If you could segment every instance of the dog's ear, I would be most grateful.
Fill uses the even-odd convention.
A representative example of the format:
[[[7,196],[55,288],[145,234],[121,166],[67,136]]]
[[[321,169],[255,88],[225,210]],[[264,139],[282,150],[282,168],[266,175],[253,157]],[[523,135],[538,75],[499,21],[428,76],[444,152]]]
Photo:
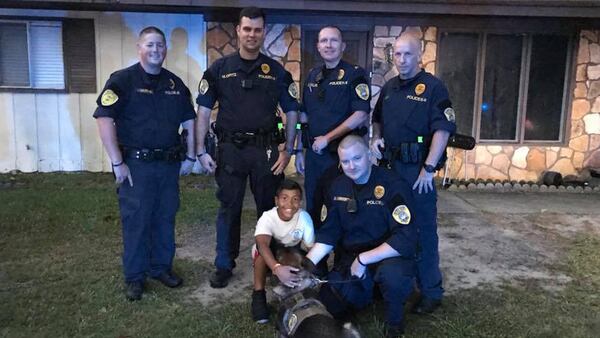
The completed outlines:
[[[343,330],[342,337],[345,338],[361,338],[361,336],[359,332],[351,322],[348,322],[343,325]]]

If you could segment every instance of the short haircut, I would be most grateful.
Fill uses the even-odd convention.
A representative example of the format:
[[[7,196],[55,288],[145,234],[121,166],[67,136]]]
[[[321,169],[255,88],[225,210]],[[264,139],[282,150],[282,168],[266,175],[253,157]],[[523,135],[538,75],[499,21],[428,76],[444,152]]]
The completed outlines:
[[[164,42],[166,43],[166,38],[164,32],[158,28],[154,26],[150,26],[143,28],[140,32],[138,38],[142,38],[143,35],[148,34],[154,33],[158,34],[162,36]]]
[[[321,31],[327,28],[330,28],[335,29],[339,32],[341,41],[345,41],[343,39],[343,33],[341,29],[337,26],[333,25],[328,25],[321,27],[318,33],[317,38],[317,42],[318,42]]]
[[[277,189],[276,193],[277,197],[281,192],[283,190],[295,190],[299,191],[301,196],[302,196],[302,189],[300,185],[296,182],[292,180],[288,179],[284,179]]]
[[[252,6],[250,7],[246,7],[244,8],[240,11],[238,20],[238,24],[240,24],[243,17],[246,17],[250,19],[262,18],[264,23],[266,22],[266,18],[265,14],[262,9]]]
[[[351,134],[343,138],[339,145],[338,149],[345,149],[350,147],[356,144],[362,145],[368,152],[369,148],[369,147],[367,143],[363,137],[356,135]]]

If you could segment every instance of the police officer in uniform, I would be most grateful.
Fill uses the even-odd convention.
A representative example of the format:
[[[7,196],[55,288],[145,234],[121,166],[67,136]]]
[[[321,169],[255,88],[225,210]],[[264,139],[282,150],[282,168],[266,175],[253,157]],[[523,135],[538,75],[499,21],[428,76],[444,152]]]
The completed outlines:
[[[396,337],[402,334],[404,329],[403,313],[404,303],[412,291],[414,280],[414,259],[416,247],[416,228],[413,223],[411,214],[414,207],[410,188],[405,181],[386,168],[373,166],[372,159],[367,142],[361,136],[350,135],[345,137],[339,145],[338,153],[344,174],[335,179],[330,191],[332,199],[325,222],[316,234],[316,243],[308,253],[305,266],[312,268],[338,244],[337,257],[333,270],[328,275],[329,283],[322,285],[320,292],[320,299],[334,317],[342,317],[349,311],[361,309],[370,303],[373,297],[373,286],[377,283],[383,296],[385,307],[385,323],[388,337]],[[297,282],[292,280],[283,283],[292,283]]]
[[[98,107],[94,113],[99,129],[101,139],[110,158],[118,186],[118,195],[121,217],[124,248],[123,259],[127,300],[139,300],[142,296],[145,277],[149,275],[169,287],[177,287],[182,284],[182,279],[172,272],[172,263],[175,252],[174,233],[175,216],[179,205],[179,195],[178,176],[190,174],[195,161],[194,140],[194,126],[195,114],[189,91],[180,78],[162,67],[167,51],[165,34],[157,27],[147,27],[140,32],[137,47],[139,63],[114,73],[110,77],[97,101]],[[181,144],[179,129],[181,125],[187,133],[185,144]]]
[[[325,65],[313,68],[309,73],[303,88],[303,110],[300,116],[300,121],[307,124],[308,128],[301,132],[307,133],[308,144],[303,144],[307,148],[305,161],[302,152],[297,153],[295,163],[298,172],[305,174],[306,207],[318,229],[321,223],[321,212],[325,199],[325,191],[340,173],[337,168],[339,160],[337,154],[337,146],[339,142],[345,135],[362,126],[367,119],[370,108],[370,97],[369,88],[364,69],[358,66],[349,64],[341,59],[346,46],[343,41],[341,29],[334,26],[325,26],[318,32],[317,49]],[[302,137],[298,137],[297,147],[301,149]]]
[[[373,138],[370,149],[378,159],[382,157],[382,149],[392,169],[411,184],[415,200],[416,223],[419,227],[419,246],[420,250],[417,260],[417,279],[422,298],[412,310],[417,313],[431,313],[441,304],[443,294],[442,277],[439,266],[438,240],[436,219],[437,213],[437,196],[433,178],[441,159],[445,154],[445,148],[449,137],[455,130],[455,117],[446,87],[440,80],[420,68],[421,54],[421,44],[419,39],[408,34],[403,34],[394,43],[394,62],[399,72],[398,76],[391,79],[383,86],[373,113]]]
[[[265,211],[273,208],[276,190],[283,177],[283,171],[289,162],[293,149],[298,107],[298,90],[290,74],[276,61],[259,52],[265,36],[265,14],[255,6],[242,9],[236,30],[239,41],[239,51],[218,60],[205,72],[199,86],[197,136],[197,157],[204,168],[210,173],[214,172],[218,187],[217,194],[220,204],[217,219],[216,271],[210,276],[210,285],[214,288],[221,288],[227,285],[239,253],[241,213],[247,178],[250,177],[250,185],[257,207],[257,219]],[[217,158],[213,159],[206,151],[204,139],[209,127],[210,112],[216,101],[220,102],[216,123],[218,145]],[[278,103],[287,115],[287,140],[282,139],[278,132],[276,111]]]

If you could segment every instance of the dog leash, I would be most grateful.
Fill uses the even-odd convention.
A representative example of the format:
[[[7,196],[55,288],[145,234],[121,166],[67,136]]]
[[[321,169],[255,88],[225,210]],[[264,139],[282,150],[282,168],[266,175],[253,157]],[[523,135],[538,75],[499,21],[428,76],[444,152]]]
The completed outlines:
[[[313,282],[319,285],[327,283],[332,284],[342,284],[355,282],[364,280],[366,277],[366,273],[365,273],[360,277],[352,276],[350,279],[335,281],[320,279],[318,277],[314,276],[311,278]]]

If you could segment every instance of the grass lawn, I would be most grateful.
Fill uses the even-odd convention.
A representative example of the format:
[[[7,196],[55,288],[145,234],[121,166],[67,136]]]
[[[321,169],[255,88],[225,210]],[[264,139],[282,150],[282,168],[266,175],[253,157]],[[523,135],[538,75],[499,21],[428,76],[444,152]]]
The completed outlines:
[[[111,175],[105,174],[76,173],[72,174],[38,174],[0,175],[0,336],[9,337],[274,337],[274,327],[254,325],[249,316],[249,301],[227,303],[215,308],[204,307],[187,296],[206,280],[211,269],[210,262],[176,259],[175,268],[187,280],[184,288],[169,290],[153,281],[149,281],[142,302],[129,302],[124,299],[120,255],[122,249],[118,208]],[[569,250],[553,268],[570,276],[573,280],[559,291],[545,291],[533,280],[510,284],[500,288],[482,287],[447,296],[441,311],[432,316],[421,317],[408,314],[406,337],[598,337],[600,333],[600,238],[588,234],[570,240]],[[193,233],[194,228],[213,224],[217,207],[211,178],[194,176],[182,180],[182,203],[178,218],[178,234]],[[373,309],[360,313],[358,325],[366,337],[381,337],[382,304],[378,302]],[[254,215],[246,215],[244,219],[252,219]]]

